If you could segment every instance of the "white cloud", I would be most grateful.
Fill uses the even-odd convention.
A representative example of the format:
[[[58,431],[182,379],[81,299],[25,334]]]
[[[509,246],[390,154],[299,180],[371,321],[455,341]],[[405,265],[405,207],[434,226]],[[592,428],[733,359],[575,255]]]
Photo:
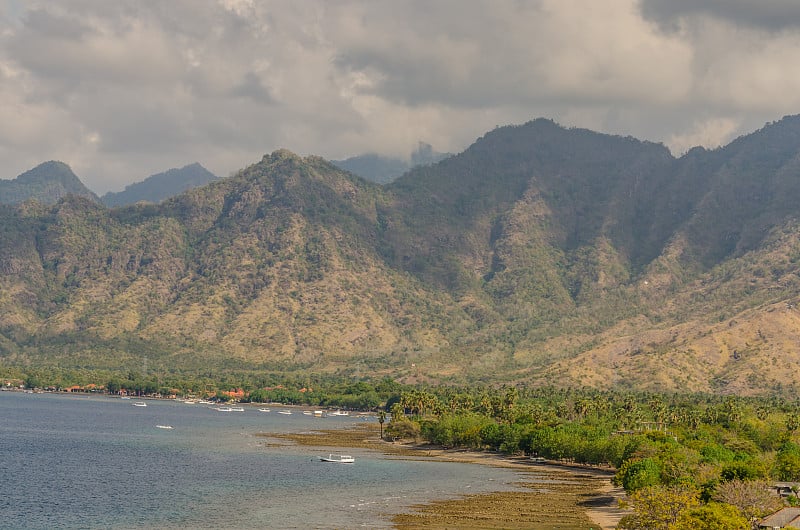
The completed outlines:
[[[711,119],[694,123],[689,130],[683,133],[677,133],[670,136],[666,143],[676,155],[683,154],[693,147],[702,146],[709,148],[715,148],[727,144],[733,137],[741,124],[733,119],[721,118],[719,119]]]

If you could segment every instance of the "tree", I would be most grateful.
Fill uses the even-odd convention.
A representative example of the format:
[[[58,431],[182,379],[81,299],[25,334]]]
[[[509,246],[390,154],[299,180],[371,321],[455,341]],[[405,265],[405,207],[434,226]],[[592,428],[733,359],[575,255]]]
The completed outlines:
[[[686,511],[699,505],[698,493],[695,489],[683,486],[648,486],[631,494],[627,504],[633,509],[633,513],[622,518],[617,528],[627,530],[674,530],[676,525]]]
[[[25,388],[31,389],[42,388],[42,383],[38,376],[32,374],[28,374],[24,381]]]
[[[385,422],[386,418],[386,413],[383,409],[378,412],[378,421],[380,425],[380,438],[383,439],[383,426]]]
[[[621,485],[627,492],[631,493],[644,488],[654,486],[660,483],[661,468],[657,461],[652,458],[644,458],[639,460],[629,460],[625,461],[618,471],[614,478],[615,483]]]
[[[705,505],[687,510],[682,513],[676,525],[672,527],[675,530],[750,530],[751,524],[745,516],[741,513],[737,507],[727,504],[712,502]]]
[[[763,480],[732,480],[718,485],[712,497],[716,501],[728,504],[739,508],[744,516],[749,520],[760,518],[773,513],[783,507],[783,502],[770,488],[770,484]]]
[[[775,464],[775,468],[777,476],[780,480],[793,481],[800,479],[800,446],[792,442],[786,442],[780,450],[777,455]]]

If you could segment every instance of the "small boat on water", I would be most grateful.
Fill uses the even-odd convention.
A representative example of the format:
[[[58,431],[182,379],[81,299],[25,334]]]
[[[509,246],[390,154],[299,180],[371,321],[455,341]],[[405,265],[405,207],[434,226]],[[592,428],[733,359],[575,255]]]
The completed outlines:
[[[146,403],[141,401],[136,401],[138,402],[135,402],[131,405],[138,407],[146,407],[147,405]]]
[[[230,407],[225,406],[223,407],[217,407],[216,410],[218,411],[227,412],[231,412],[233,409]]]
[[[328,416],[349,416],[349,412],[345,411],[337,410],[328,413]]]
[[[279,413],[277,414],[290,415],[293,413],[289,410],[281,410],[277,412]]]
[[[304,411],[303,410],[303,415],[309,416],[313,414],[312,411],[308,410]]]
[[[234,412],[244,412],[244,408],[242,407],[231,407],[231,409],[230,410]]]
[[[337,454],[330,454],[327,456],[321,456],[319,460],[323,462],[336,463],[354,463],[354,457],[349,455]]]
[[[259,408],[258,410],[261,412],[269,412],[272,410],[268,408]]]
[[[174,428],[170,425],[156,425],[157,428],[162,429],[172,429]]]

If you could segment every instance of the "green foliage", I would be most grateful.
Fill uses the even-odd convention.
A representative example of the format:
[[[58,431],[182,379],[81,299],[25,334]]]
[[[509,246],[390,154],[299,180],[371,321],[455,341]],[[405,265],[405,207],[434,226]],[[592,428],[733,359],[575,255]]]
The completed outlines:
[[[464,414],[444,414],[435,421],[426,423],[422,431],[422,435],[431,442],[446,447],[466,447],[474,449],[482,449],[487,443],[483,437],[485,430],[491,426],[500,429],[497,425],[485,416],[473,413]],[[500,439],[499,432],[493,441]]]
[[[629,460],[623,463],[614,478],[615,483],[623,487],[627,492],[631,493],[644,488],[654,486],[661,483],[661,467],[655,459],[651,458],[645,458],[638,460]]]
[[[413,421],[407,418],[399,418],[397,419],[393,416],[392,420],[385,429],[387,436],[394,439],[406,439],[417,440],[421,433],[421,429],[419,423]]]
[[[777,455],[775,465],[777,477],[781,480],[788,481],[800,481],[800,445],[790,441],[787,441],[780,450]]]
[[[677,523],[673,526],[674,530],[695,530],[699,529],[708,530],[750,530],[752,524],[741,513],[735,506],[713,502],[701,506],[692,508],[682,513]]]
[[[690,510],[698,506],[697,491],[683,486],[648,486],[631,493],[627,501],[634,514],[623,516],[617,528],[625,530],[674,530],[677,524],[687,516]]]

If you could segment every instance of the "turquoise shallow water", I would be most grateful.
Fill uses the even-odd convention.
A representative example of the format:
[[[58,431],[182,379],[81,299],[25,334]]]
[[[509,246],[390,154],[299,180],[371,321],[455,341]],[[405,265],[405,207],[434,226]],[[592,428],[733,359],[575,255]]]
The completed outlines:
[[[390,515],[427,500],[493,490],[512,489],[520,477],[510,470],[465,464],[394,459],[378,453],[357,449],[346,450],[357,458],[355,465],[322,464],[317,458],[326,451],[294,446],[274,446],[255,434],[262,432],[302,432],[317,429],[347,428],[357,421],[354,417],[316,418],[302,415],[298,409],[290,416],[259,412],[256,407],[246,407],[246,412],[219,412],[208,406],[150,400],[147,407],[133,407],[133,401],[99,396],[78,396],[0,392],[0,528],[390,528]],[[171,425],[173,429],[159,429],[156,425]]]

